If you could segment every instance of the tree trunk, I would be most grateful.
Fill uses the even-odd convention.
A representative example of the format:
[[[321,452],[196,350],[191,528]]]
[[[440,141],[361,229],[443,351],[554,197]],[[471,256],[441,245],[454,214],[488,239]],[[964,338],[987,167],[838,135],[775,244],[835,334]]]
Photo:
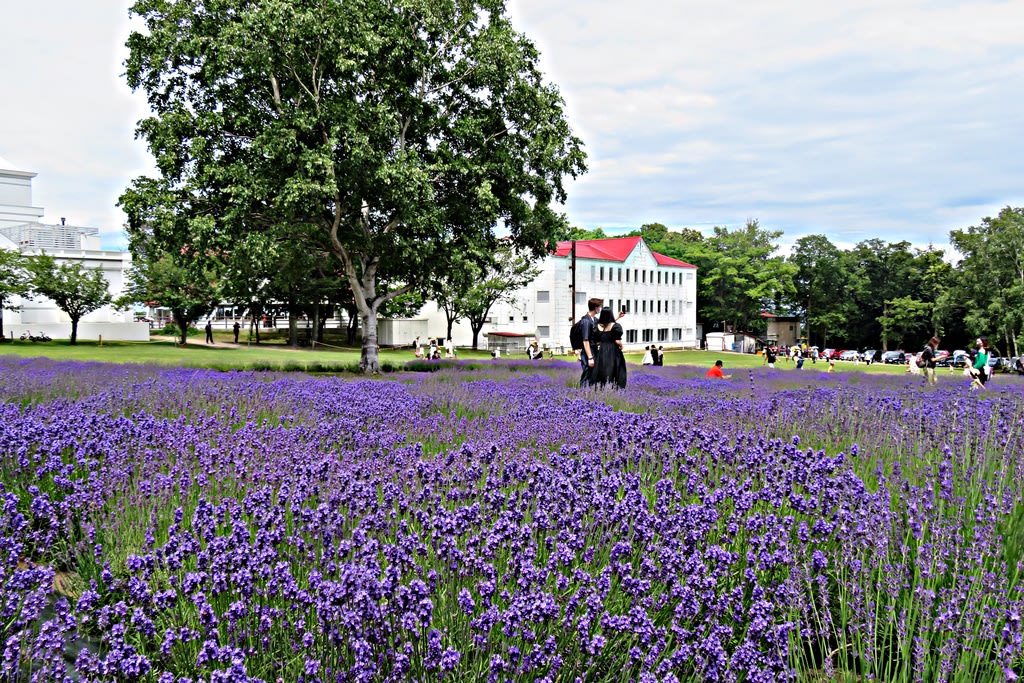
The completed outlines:
[[[483,325],[482,321],[478,326],[475,322],[471,321],[470,323],[472,332],[472,349],[477,351],[478,347],[478,336],[480,331],[482,330]]]
[[[370,306],[361,316],[363,331],[362,339],[361,356],[359,367],[360,371],[366,374],[377,374],[380,370],[378,356],[377,331],[377,313],[376,306]]]
[[[187,337],[188,323],[180,317],[176,318],[181,335],[180,340],[181,345],[185,345],[187,342]]]
[[[358,312],[350,309],[346,309],[347,318],[346,331],[347,344],[352,347],[355,343],[356,334],[358,330]]]
[[[4,303],[0,300],[0,340],[5,339],[4,326],[4,321],[2,303]]]
[[[288,345],[291,347],[298,347],[297,322],[297,318],[295,310],[290,305],[289,309],[288,338]]]
[[[70,345],[76,345],[77,341],[77,331],[79,320],[80,319],[76,317],[71,317],[71,330]]]
[[[881,333],[882,349],[883,354],[888,350],[887,345],[888,340],[885,325],[883,325]],[[887,303],[883,302],[883,318],[887,318]]]

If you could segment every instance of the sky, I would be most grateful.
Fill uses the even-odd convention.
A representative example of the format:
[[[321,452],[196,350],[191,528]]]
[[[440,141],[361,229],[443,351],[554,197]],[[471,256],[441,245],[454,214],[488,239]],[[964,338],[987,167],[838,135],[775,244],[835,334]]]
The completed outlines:
[[[1024,1],[883,0],[666,2],[662,0],[508,0],[513,24],[539,47],[541,71],[561,90],[574,133],[584,141],[590,171],[569,185],[565,211],[572,224],[613,234],[654,222],[710,232],[713,226],[736,228],[755,218],[763,228],[782,231],[783,251],[802,235],[823,233],[844,249],[871,237],[948,249],[948,231],[976,225],[1005,206],[1024,206],[1024,42],[1018,36],[1024,21]],[[99,227],[105,246],[122,248],[124,216],[115,203],[133,177],[154,172],[145,144],[134,139],[135,123],[147,114],[143,96],[131,93],[123,78],[129,22],[127,0],[49,0],[7,3],[0,13],[0,156],[22,170],[35,171],[33,204],[45,208],[44,221]]]

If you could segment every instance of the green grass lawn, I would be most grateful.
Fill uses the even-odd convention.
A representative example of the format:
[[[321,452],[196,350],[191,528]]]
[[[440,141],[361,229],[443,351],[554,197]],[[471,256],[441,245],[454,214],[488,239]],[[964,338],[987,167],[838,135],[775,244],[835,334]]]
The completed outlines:
[[[273,338],[259,345],[242,343],[237,346],[225,344],[230,335],[214,335],[221,344],[207,345],[197,338],[190,338],[188,345],[180,346],[162,337],[150,342],[105,342],[101,345],[94,341],[82,341],[73,346],[66,341],[36,343],[20,340],[0,345],[0,353],[29,357],[42,356],[57,359],[122,363],[135,363],[222,369],[267,369],[311,371],[331,371],[354,370],[360,360],[359,347],[290,348]],[[762,366],[762,356],[727,352],[682,350],[668,350],[665,356],[665,364],[709,367],[722,358],[726,372]],[[875,364],[871,366],[836,361],[835,372],[864,372],[897,374],[905,371],[904,366]],[[410,348],[380,350],[380,363],[385,370],[398,368],[414,358]],[[484,350],[459,349],[458,359],[491,360],[490,353]],[[829,366],[825,362],[811,363],[808,359],[801,372],[825,372]],[[775,364],[778,371],[795,371],[795,363],[781,360]],[[626,353],[627,362],[639,365],[643,354],[639,352]],[[503,357],[499,362],[526,358],[524,354]],[[554,360],[573,361],[572,356],[559,356]]]

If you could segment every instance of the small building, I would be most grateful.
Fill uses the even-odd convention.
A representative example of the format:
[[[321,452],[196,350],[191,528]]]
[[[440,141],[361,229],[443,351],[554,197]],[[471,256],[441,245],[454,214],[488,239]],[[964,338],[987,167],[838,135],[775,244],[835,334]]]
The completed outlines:
[[[792,346],[797,344],[801,336],[800,317],[776,315],[763,310],[760,315],[767,323],[767,329],[765,335],[767,342],[787,346]]]

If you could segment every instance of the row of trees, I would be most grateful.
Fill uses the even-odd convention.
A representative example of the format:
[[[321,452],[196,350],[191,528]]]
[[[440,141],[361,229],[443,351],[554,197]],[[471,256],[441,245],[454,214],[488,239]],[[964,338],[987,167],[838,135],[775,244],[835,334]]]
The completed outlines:
[[[52,256],[45,254],[26,256],[17,251],[0,249],[0,339],[4,339],[3,310],[18,310],[13,303],[14,297],[27,298],[45,297],[52,300],[71,320],[71,343],[76,344],[79,321],[87,314],[112,302],[112,298],[107,281],[100,268],[86,268],[80,263],[57,263]]]
[[[1024,326],[1024,209],[1006,207],[995,217],[985,217],[979,225],[950,232],[950,241],[961,258],[954,266],[945,259],[944,252],[933,248],[915,249],[906,241],[890,243],[877,238],[860,242],[851,249],[840,249],[822,234],[800,237],[788,257],[777,253],[781,232],[762,229],[754,219],[738,230],[716,227],[708,237],[690,228],[672,232],[659,223],[649,224],[630,234],[642,236],[652,249],[698,266],[698,316],[706,326],[756,332],[765,330],[761,311],[800,316],[810,344],[855,348],[914,348],[934,333],[945,338],[948,346],[963,346],[979,335],[986,335],[1006,354],[1017,355]],[[606,237],[603,231],[574,231],[577,239]]]
[[[171,308],[182,329],[218,301],[240,304],[256,316],[273,301],[293,313],[310,305],[315,319],[324,304],[344,307],[362,330],[362,369],[377,370],[377,317],[415,310],[427,296],[439,301],[451,324],[464,316],[478,333],[490,303],[528,277],[531,262],[571,232],[557,207],[565,201],[564,180],[586,171],[582,143],[570,131],[559,90],[541,77],[536,47],[512,27],[502,0],[473,0],[439,5],[431,0],[367,0],[357,3],[298,0],[136,0],[130,11],[145,27],[128,38],[127,82],[146,96],[152,113],[137,128],[156,160],[158,178],[137,178],[121,197],[136,266],[131,295]],[[1021,296],[1003,240],[1020,211],[1010,209],[979,227],[953,233],[954,245],[965,255],[960,268],[952,268],[937,250],[911,250],[909,243],[870,240],[841,251],[822,234],[802,238],[789,258],[776,254],[780,232],[762,229],[755,220],[740,229],[715,228],[711,235],[650,224],[639,231],[654,249],[700,266],[699,315],[706,324],[757,331],[763,309],[803,316],[812,342],[854,346],[911,344],[937,330],[956,340],[984,330],[1015,345],[1021,321],[1007,310]],[[998,279],[985,269],[998,263]]]

